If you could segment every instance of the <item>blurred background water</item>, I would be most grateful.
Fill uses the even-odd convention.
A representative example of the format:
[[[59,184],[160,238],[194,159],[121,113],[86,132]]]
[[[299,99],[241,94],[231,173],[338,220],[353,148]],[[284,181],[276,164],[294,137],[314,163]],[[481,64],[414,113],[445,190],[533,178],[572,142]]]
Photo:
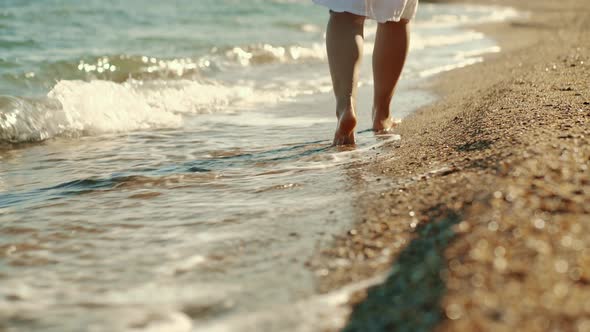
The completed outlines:
[[[367,45],[361,85],[359,144],[354,150],[329,147],[335,122],[324,44],[324,30],[328,11],[305,0],[120,0],[1,0],[0,5],[0,328],[7,331],[165,331],[318,330],[333,323],[331,300],[314,295],[313,276],[303,265],[318,244],[345,229],[355,218],[352,202],[363,192],[355,190],[355,183],[366,181],[356,170],[359,163],[367,162],[377,147],[399,136],[376,137],[367,131],[370,114],[370,58],[376,24],[369,22],[366,29]],[[484,54],[501,51],[493,41],[469,27],[477,24],[506,19],[515,15],[512,9],[474,6],[422,4],[413,27],[411,55],[394,106],[394,115],[403,117],[434,98],[419,87],[434,74],[482,61]]]

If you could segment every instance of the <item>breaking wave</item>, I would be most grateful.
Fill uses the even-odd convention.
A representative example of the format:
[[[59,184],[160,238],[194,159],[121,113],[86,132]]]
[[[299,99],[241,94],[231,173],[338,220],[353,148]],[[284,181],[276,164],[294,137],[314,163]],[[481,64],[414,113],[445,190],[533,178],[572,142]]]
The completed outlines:
[[[76,136],[101,133],[124,132],[140,130],[182,127],[184,114],[207,113],[222,109],[253,94],[251,87],[228,87],[211,83],[202,83],[191,81],[160,81],[148,82],[130,81],[122,84],[106,81],[60,81],[43,99],[33,99],[8,96],[0,96],[0,141],[13,143],[42,141],[57,136]]]

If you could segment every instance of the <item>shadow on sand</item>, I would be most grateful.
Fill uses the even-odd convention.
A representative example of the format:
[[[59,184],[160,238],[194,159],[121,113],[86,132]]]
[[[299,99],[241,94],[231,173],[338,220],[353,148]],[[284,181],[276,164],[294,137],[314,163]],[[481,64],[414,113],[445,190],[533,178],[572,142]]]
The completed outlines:
[[[350,332],[413,331],[432,331],[444,316],[440,304],[446,290],[445,284],[442,275],[447,266],[444,254],[445,248],[451,243],[455,234],[452,227],[460,221],[459,216],[453,213],[420,227],[417,231],[417,236],[401,254],[393,266],[389,276],[385,282],[368,290],[368,294],[365,300],[354,307],[347,326],[342,331]]]

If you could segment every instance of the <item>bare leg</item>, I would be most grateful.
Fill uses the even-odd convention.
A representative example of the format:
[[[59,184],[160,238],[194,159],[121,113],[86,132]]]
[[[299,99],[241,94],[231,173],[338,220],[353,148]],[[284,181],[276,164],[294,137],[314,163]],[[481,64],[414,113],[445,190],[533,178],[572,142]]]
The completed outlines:
[[[357,123],[356,112],[356,103],[357,87],[360,63],[363,51],[364,25],[365,17],[347,13],[340,13],[332,12],[327,30],[327,49],[331,75],[337,104],[336,109],[336,113],[338,121],[334,139],[334,145],[355,144],[355,136],[354,131]]]
[[[409,47],[409,29],[407,20],[403,20],[399,22],[395,22],[379,23],[375,43],[373,58],[374,86],[373,125],[373,130],[377,132],[382,132],[391,129],[394,123],[390,115],[390,104],[397,84],[401,75],[407,55]]]

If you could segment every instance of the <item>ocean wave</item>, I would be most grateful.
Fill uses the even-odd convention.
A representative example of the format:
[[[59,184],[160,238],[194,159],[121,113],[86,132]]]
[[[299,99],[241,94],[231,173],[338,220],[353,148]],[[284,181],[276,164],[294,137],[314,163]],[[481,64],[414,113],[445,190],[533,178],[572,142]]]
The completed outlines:
[[[419,32],[414,34],[411,46],[411,50],[420,50],[432,48],[438,48],[442,47],[458,45],[485,39],[486,38],[484,34],[479,32],[473,31],[468,31],[461,32],[449,35],[439,34],[441,35],[427,35]]]
[[[201,70],[213,66],[208,60],[193,59],[189,57],[171,58],[158,58],[146,56],[114,55],[112,56],[86,57],[78,60],[66,60],[42,63],[39,69],[20,74],[22,79],[28,79],[41,83],[51,81],[57,78],[64,80],[106,80],[119,83],[123,83],[131,79],[155,80],[162,79],[192,79],[200,77]]]
[[[278,27],[290,29],[296,31],[304,32],[309,33],[322,33],[324,28],[314,24],[306,23],[281,22],[276,22],[274,25]]]
[[[324,45],[317,43],[308,47],[296,46],[275,46],[268,44],[259,44],[242,47],[235,47],[225,52],[225,57],[243,66],[256,65],[271,63],[278,63],[295,62],[300,63],[315,60],[325,60],[326,54]]]
[[[432,28],[436,29],[472,25],[495,22],[499,22],[521,16],[521,15],[516,9],[509,7],[482,5],[458,4],[445,4],[444,6],[429,4],[423,4],[420,9],[421,13],[419,14],[428,13],[428,19],[418,21],[422,28]]]
[[[31,99],[8,96],[0,96],[0,142],[16,143],[41,141],[58,136],[75,136],[143,130],[182,127],[184,114],[208,113],[222,110],[237,101],[246,99],[253,94],[250,87],[228,87],[213,83],[202,83],[191,81],[157,81],[153,82],[131,81],[122,84],[106,81],[60,81],[43,99]]]
[[[0,58],[0,67],[7,68],[12,68],[17,67],[17,64],[13,62],[9,61],[6,59],[4,59]]]
[[[109,55],[94,57],[85,57],[80,59],[64,60],[42,63],[38,68],[9,74],[4,72],[4,80],[9,76],[14,80],[46,86],[53,83],[56,79],[63,80],[106,80],[119,83],[124,83],[130,79],[139,80],[170,80],[177,79],[194,80],[220,72],[234,70],[235,67],[246,67],[277,63],[303,64],[312,61],[324,61],[326,57],[324,45],[318,43],[307,46],[290,45],[286,46],[277,46],[269,44],[258,44],[220,48],[214,48],[202,56],[192,57],[162,58],[144,55]],[[0,66],[11,65],[5,60],[0,60]]]
[[[37,46],[37,42],[31,39],[22,40],[8,39],[3,38],[5,39],[0,39],[0,48],[4,49],[5,50],[9,50],[13,48],[29,47],[30,48]]]
[[[60,126],[67,121],[61,111],[61,105],[55,101],[44,99],[35,100],[8,96],[0,96],[0,142],[18,143],[22,142],[41,141],[65,131]]]

